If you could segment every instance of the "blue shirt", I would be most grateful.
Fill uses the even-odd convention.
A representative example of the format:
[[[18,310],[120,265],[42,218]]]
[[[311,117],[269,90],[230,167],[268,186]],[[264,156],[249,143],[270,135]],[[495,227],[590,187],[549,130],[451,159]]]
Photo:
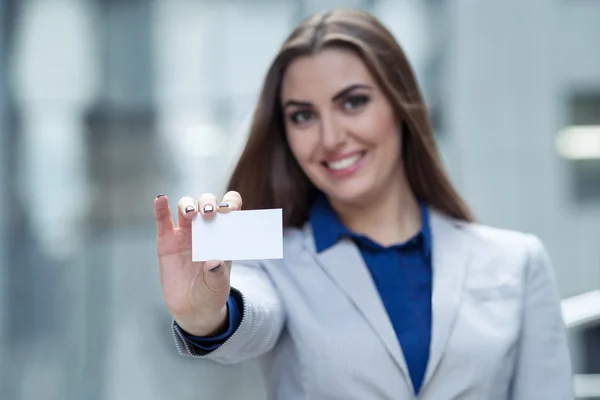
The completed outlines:
[[[431,308],[432,286],[431,251],[431,238],[428,209],[424,204],[420,205],[422,224],[421,231],[404,243],[385,247],[362,235],[354,233],[344,226],[325,198],[320,196],[311,209],[310,218],[317,252],[321,252],[332,246],[342,237],[349,237],[357,244],[383,303],[402,349],[416,394],[420,390],[429,357],[432,313]],[[233,292],[228,302],[229,312],[229,327],[223,334],[212,338],[187,337],[199,350],[208,352],[216,348],[231,336],[241,321],[241,301]]]

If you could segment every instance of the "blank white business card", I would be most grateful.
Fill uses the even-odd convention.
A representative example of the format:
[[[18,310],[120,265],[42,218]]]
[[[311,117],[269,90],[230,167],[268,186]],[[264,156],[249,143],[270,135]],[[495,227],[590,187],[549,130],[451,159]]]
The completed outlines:
[[[249,210],[233,211],[225,214],[217,213],[212,218],[206,219],[199,214],[195,216],[192,222],[192,258],[193,262],[212,260],[255,260],[278,259],[283,258],[283,232],[282,209],[268,209],[266,210]]]

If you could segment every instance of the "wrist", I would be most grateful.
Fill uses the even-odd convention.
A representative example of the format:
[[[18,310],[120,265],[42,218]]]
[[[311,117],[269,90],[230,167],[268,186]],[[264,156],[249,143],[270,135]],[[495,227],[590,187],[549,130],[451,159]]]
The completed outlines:
[[[191,336],[206,337],[216,336],[225,331],[228,326],[228,308],[226,304],[218,313],[210,316],[204,316],[191,319],[175,317],[175,320],[181,329]]]

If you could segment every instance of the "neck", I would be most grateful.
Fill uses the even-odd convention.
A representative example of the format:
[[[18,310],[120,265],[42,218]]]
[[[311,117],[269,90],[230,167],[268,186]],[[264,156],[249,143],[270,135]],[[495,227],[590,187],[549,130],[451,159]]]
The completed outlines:
[[[403,185],[402,181],[398,180],[399,184],[395,185],[374,200],[362,205],[339,204],[334,201],[330,202],[342,221],[349,229],[356,233],[361,234],[384,246],[402,243],[408,240],[421,230],[422,224],[419,205],[417,200],[407,184]]]

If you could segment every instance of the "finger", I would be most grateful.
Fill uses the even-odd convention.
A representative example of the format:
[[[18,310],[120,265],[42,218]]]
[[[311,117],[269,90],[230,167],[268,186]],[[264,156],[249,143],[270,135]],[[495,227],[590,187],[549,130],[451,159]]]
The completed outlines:
[[[200,196],[198,203],[198,209],[202,216],[206,218],[213,216],[216,210],[216,198],[214,194],[210,193],[205,193]]]
[[[203,276],[205,285],[213,295],[221,295],[225,290],[229,291],[229,281],[230,271],[227,267],[226,263],[220,260],[211,260],[206,262],[203,267],[204,271]]]
[[[164,194],[160,194],[154,201],[154,208],[156,223],[157,232],[157,236],[162,236],[171,232],[174,230],[174,224],[171,212],[168,201],[168,197]]]
[[[191,228],[191,221],[196,214],[196,209],[194,200],[190,197],[184,197],[179,200],[178,205],[178,227],[188,229],[186,228]]]
[[[221,213],[227,213],[227,212],[240,210],[242,207],[242,200],[241,196],[238,192],[234,191],[229,191],[223,196],[223,200],[219,205],[218,211]]]

